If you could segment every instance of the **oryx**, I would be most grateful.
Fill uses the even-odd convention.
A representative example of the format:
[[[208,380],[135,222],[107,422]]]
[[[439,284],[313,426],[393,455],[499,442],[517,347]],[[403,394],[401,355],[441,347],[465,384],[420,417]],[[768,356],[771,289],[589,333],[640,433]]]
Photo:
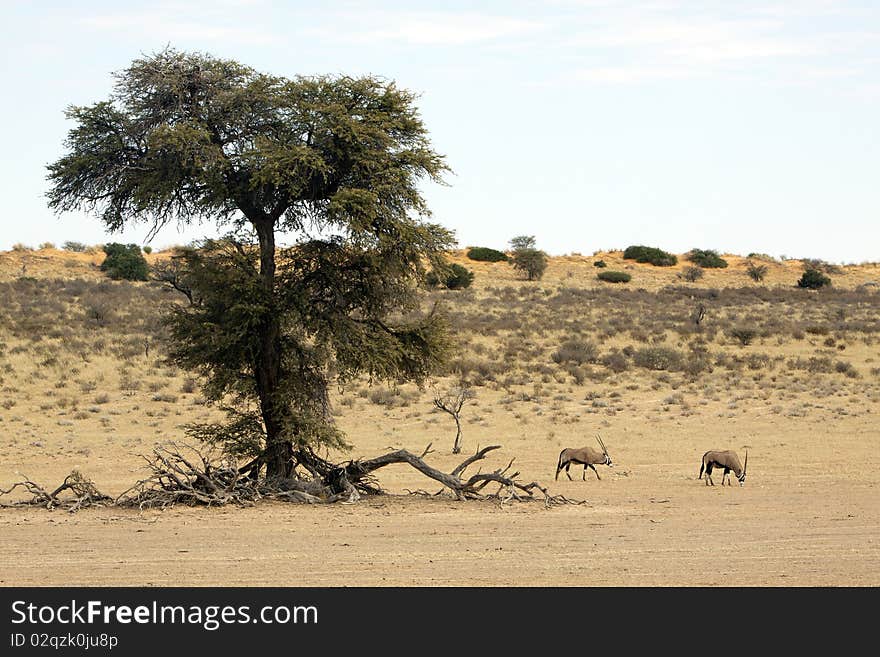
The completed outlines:
[[[731,485],[729,474],[733,471],[742,487],[746,477],[746,469],[748,456],[748,452],[746,449],[745,465],[741,464],[737,454],[731,450],[710,450],[703,455],[701,465],[699,478],[702,478],[704,470],[706,474],[706,485],[715,485],[710,476],[714,468],[723,469],[722,486],[726,477],[729,485]]]
[[[582,480],[585,480],[587,467],[592,468],[598,480],[602,480],[593,464],[604,464],[610,467],[613,467],[612,461],[604,444],[601,438],[597,435],[597,440],[602,448],[601,452],[589,446],[578,448],[567,448],[562,450],[558,459],[555,478],[558,479],[558,472],[564,468],[566,474],[570,480],[572,479],[569,473],[570,464],[583,464],[584,468]]]

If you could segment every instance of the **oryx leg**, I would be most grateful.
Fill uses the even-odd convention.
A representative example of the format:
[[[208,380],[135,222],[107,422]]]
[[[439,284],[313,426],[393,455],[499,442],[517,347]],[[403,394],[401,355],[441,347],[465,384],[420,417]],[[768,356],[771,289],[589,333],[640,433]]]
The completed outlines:
[[[712,469],[713,469],[711,465],[712,464],[708,465],[707,466],[705,471],[706,477],[706,484],[707,486],[711,485],[714,486],[714,482],[711,477]]]
[[[724,485],[724,480],[726,476],[727,479],[727,483],[729,486],[732,485],[730,481],[730,469],[726,467],[725,467],[722,479],[722,485]]]
[[[572,477],[570,475],[569,470],[571,463],[572,462],[570,462],[565,465],[565,472],[569,480],[572,480]]]
[[[601,480],[601,479],[596,468],[595,468],[593,464],[589,464],[589,467],[593,470],[597,477],[597,480]],[[585,467],[585,472],[586,470],[586,465]]]

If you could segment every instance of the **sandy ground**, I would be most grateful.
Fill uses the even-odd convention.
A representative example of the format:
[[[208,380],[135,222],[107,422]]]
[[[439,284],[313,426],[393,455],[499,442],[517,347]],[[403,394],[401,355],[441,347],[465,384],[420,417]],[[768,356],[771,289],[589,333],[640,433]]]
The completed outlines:
[[[550,493],[585,502],[548,508],[541,503],[455,502],[446,495],[427,497],[406,493],[421,488],[433,493],[440,487],[404,464],[378,470],[379,481],[389,494],[350,505],[306,506],[267,503],[254,508],[138,510],[87,509],[74,514],[31,508],[0,508],[0,586],[118,585],[449,586],[880,586],[880,494],[876,464],[880,405],[868,370],[878,357],[877,347],[851,343],[846,352],[866,377],[847,385],[842,375],[823,375],[840,388],[818,399],[808,390],[761,399],[761,384],[746,396],[734,388],[703,396],[688,392],[688,410],[662,402],[673,390],[653,387],[651,376],[628,371],[620,409],[596,408],[584,393],[610,390],[606,382],[571,388],[559,406],[504,402],[504,391],[482,387],[464,413],[463,455],[450,454],[454,427],[450,418],[433,412],[429,390],[400,407],[382,407],[357,397],[337,418],[354,449],[346,458],[370,457],[402,447],[418,453],[433,441],[429,463],[448,471],[479,446],[503,445],[480,465],[485,469],[503,467],[513,457],[523,479],[548,484]],[[0,410],[0,489],[26,475],[49,488],[76,467],[106,492],[116,496],[145,473],[138,455],[148,453],[154,441],[181,434],[180,423],[209,418],[210,412],[180,391],[181,377],[167,379],[175,402],[155,401],[149,389],[123,393],[116,384],[115,364],[96,357],[89,367],[106,369],[92,391],[82,393],[79,416],[56,402],[62,396],[79,394],[74,382],[52,397],[52,379],[31,378],[30,353],[14,354],[9,341],[8,398],[17,402]],[[25,275],[101,277],[94,255],[64,261],[39,253],[9,254],[0,264],[0,279]],[[706,487],[697,477],[703,451],[730,448],[750,455],[746,485]],[[616,466],[581,480],[580,468],[554,482],[555,463],[561,449],[592,444],[600,431]],[[595,284],[591,256],[553,262],[543,285]],[[483,285],[520,285],[505,265],[473,264]],[[648,289],[676,283],[675,272],[643,267],[634,270]],[[771,282],[793,286],[799,267],[787,262],[771,267]],[[851,287],[880,279],[876,264],[841,275]],[[699,285],[714,286],[723,274],[711,271]],[[92,401],[106,389],[110,402]],[[158,371],[144,380],[164,381]]]
[[[488,586],[877,586],[880,582],[880,507],[873,456],[878,435],[872,419],[849,418],[835,423],[801,418],[771,421],[745,417],[725,422],[732,434],[747,436],[750,455],[746,485],[708,487],[696,478],[710,420],[693,416],[650,425],[605,428],[603,433],[616,467],[600,467],[601,482],[589,471],[587,480],[552,480],[558,444],[544,439],[537,446],[527,435],[507,436],[496,466],[514,454],[525,477],[549,482],[551,492],[586,503],[545,509],[542,503],[456,502],[444,497],[426,498],[404,494],[404,488],[436,488],[406,465],[392,466],[381,472],[381,484],[395,493],[351,505],[297,506],[275,503],[247,509],[176,509],[157,511],[84,510],[74,514],[27,509],[0,510],[0,585],[85,585]],[[438,464],[458,462],[448,448],[428,457]]]

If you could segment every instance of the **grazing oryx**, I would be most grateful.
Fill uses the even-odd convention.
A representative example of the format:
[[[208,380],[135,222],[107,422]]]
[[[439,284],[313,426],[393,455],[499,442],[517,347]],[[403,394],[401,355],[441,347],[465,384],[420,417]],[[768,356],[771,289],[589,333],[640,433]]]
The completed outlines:
[[[558,479],[558,472],[564,468],[566,474],[570,480],[572,479],[569,473],[570,464],[583,464],[584,468],[582,480],[585,480],[586,472],[587,467],[592,468],[599,481],[601,478],[593,464],[603,464],[613,467],[612,461],[601,438],[597,435],[597,439],[602,449],[602,453],[589,446],[576,449],[572,448],[563,449],[560,454],[558,460],[555,479]]]
[[[710,476],[714,468],[723,469],[722,486],[724,485],[724,478],[727,477],[728,485],[732,485],[730,481],[729,473],[733,471],[742,487],[746,477],[746,469],[748,457],[748,452],[746,449],[745,461],[745,465],[741,464],[737,455],[734,451],[730,450],[721,451],[711,450],[703,454],[699,478],[702,478],[705,468],[706,478],[706,485],[715,485]]]

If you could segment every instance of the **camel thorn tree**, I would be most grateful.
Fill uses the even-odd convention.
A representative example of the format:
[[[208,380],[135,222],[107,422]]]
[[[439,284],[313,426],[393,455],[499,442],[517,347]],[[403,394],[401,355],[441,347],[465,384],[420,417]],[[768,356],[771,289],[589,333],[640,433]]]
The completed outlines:
[[[198,437],[226,441],[232,450],[253,456],[252,469],[265,468],[266,477],[288,477],[298,462],[316,466],[315,446],[342,445],[342,436],[333,426],[327,405],[329,384],[365,374],[374,379],[422,382],[444,358],[449,336],[438,314],[421,312],[418,290],[429,267],[442,264],[444,251],[454,244],[451,231],[425,220],[431,214],[417,186],[424,179],[441,183],[448,166],[433,149],[411,93],[377,77],[326,76],[285,78],[261,73],[238,62],[169,49],[139,59],[117,74],[110,99],[66,110],[74,125],[65,141],[66,153],[48,167],[49,206],[58,212],[82,210],[95,214],[112,233],[137,222],[148,225],[151,238],[167,224],[209,221],[230,231],[225,238],[204,241],[180,251],[175,281],[185,280],[189,306],[180,305],[169,317],[172,361],[203,374],[207,398],[228,404],[229,423],[192,428]],[[290,247],[278,244],[281,235],[290,239]]]

